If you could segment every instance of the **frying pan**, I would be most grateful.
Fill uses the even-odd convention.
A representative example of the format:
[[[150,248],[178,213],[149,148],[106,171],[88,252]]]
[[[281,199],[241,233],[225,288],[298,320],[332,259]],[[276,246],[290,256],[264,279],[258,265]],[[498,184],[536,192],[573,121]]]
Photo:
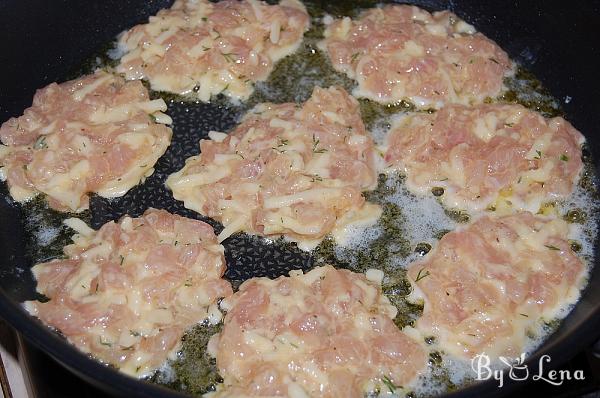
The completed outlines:
[[[600,103],[598,99],[600,92],[600,51],[597,40],[600,36],[597,22],[600,17],[600,2],[558,2],[539,0],[494,1],[432,0],[414,3],[430,10],[450,9],[495,41],[513,58],[536,75],[555,97],[560,100],[567,119],[586,135],[588,142],[587,156],[591,156],[597,174],[600,158]],[[36,89],[53,82],[75,77],[82,62],[98,51],[124,29],[146,21],[148,16],[171,4],[169,0],[113,0],[91,1],[63,0],[0,0],[0,121],[19,115],[29,105]],[[181,393],[125,376],[90,359],[24,312],[19,303],[34,296],[35,284],[28,270],[32,265],[30,237],[25,226],[34,222],[26,217],[26,210],[6,197],[6,189],[2,186],[0,194],[0,315],[27,339],[80,377],[116,396],[139,397],[185,397]],[[148,206],[162,208],[190,217],[201,218],[171,199],[163,184],[165,176],[181,166],[185,158],[197,152],[197,141],[211,129],[225,131],[235,124],[234,114],[239,111],[224,103],[191,105],[171,102],[168,109],[175,122],[174,143],[157,165],[156,172],[144,185],[135,188],[124,197],[110,202],[96,197],[91,200],[91,222],[95,228],[126,213],[138,216]],[[549,354],[553,361],[544,368],[558,366],[600,336],[600,273],[596,270],[591,275],[589,283],[580,301],[558,329],[527,361],[531,374],[537,374],[540,355]],[[259,245],[251,238],[241,236],[230,239],[225,243],[229,270],[226,275],[233,281],[240,281],[252,276],[280,276],[290,269],[310,269],[313,259],[310,255],[287,248]],[[506,384],[501,390],[493,379],[460,389],[447,396],[497,396],[514,392],[522,383],[506,380]],[[333,9],[336,4],[322,0],[321,8]],[[594,253],[598,259],[598,241]],[[354,6],[359,6],[365,1],[357,1]]]

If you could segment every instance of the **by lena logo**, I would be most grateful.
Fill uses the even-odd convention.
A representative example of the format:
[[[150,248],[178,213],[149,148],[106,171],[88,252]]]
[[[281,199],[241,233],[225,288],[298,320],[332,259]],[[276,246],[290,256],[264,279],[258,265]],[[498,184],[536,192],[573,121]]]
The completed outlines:
[[[520,381],[528,380],[530,378],[535,381],[540,380],[556,386],[562,385],[565,380],[585,380],[583,370],[576,370],[572,372],[569,370],[554,370],[544,371],[544,364],[552,362],[549,355],[542,355],[539,360],[538,373],[530,375],[528,365],[524,363],[526,354],[522,354],[517,358],[498,357],[505,367],[501,369],[492,369],[490,357],[484,353],[472,357],[471,366],[476,375],[476,379],[481,381],[485,380],[494,379],[498,381],[498,388],[503,387],[506,376],[511,380]]]

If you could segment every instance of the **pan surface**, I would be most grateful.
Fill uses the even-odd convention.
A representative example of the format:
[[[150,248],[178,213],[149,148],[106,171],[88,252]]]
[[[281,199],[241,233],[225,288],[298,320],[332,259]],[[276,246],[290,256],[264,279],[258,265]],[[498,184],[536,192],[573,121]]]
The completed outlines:
[[[561,103],[567,119],[587,137],[589,147],[586,156],[592,157],[597,175],[600,135],[596,131],[600,125],[600,79],[596,76],[600,66],[600,49],[594,39],[599,33],[595,25],[600,13],[600,3],[594,2],[580,3],[575,8],[564,2],[526,1],[505,2],[453,1],[432,0],[415,3],[429,10],[450,9],[495,41],[522,65],[533,72]],[[61,81],[78,76],[83,61],[100,52],[122,30],[147,20],[148,16],[169,5],[169,1],[110,0],[87,2],[64,0],[49,2],[34,0],[28,2],[4,0],[0,5],[0,58],[0,121],[19,115],[30,104],[35,89],[54,81]],[[70,234],[60,227],[60,217],[37,202],[20,206],[9,201],[4,184],[0,189],[0,314],[27,338],[74,372],[110,393],[122,396],[157,397],[175,397],[184,395],[154,384],[134,380],[88,358],[23,311],[18,303],[35,297],[35,283],[28,269],[35,263],[58,255],[56,242],[49,248],[40,247],[40,239],[63,239]],[[184,160],[198,151],[197,142],[211,130],[226,131],[233,127],[244,108],[221,100],[210,104],[193,104],[169,101],[169,112],[174,121],[174,140],[167,152],[159,161],[154,175],[122,198],[110,201],[97,197],[92,199],[88,220],[96,228],[108,221],[117,219],[124,214],[139,215],[148,207],[162,208],[188,217],[202,218],[175,201],[164,186],[166,176],[183,165]],[[292,269],[311,269],[315,257],[289,246],[259,244],[257,240],[244,235],[232,237],[225,242],[228,266],[227,277],[234,282],[253,276],[277,277]],[[538,358],[549,353],[553,362],[545,368],[558,365],[600,335],[600,275],[593,271],[588,286],[581,300],[555,333],[529,358],[530,373],[537,373]],[[519,383],[510,381],[500,390],[492,380],[455,391],[451,396],[506,394],[519,387]],[[334,14],[348,10],[348,5],[323,1],[316,6]],[[272,100],[305,100],[296,97],[296,92],[272,93]],[[356,1],[355,7],[373,5],[368,1]],[[40,236],[40,227],[57,235]],[[31,217],[28,212],[35,207],[41,217]],[[208,220],[219,231],[220,225]]]

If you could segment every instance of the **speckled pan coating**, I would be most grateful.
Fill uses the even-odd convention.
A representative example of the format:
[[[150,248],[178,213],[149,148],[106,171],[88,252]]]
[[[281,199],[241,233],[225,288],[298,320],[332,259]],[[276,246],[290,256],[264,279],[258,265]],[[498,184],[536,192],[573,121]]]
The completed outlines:
[[[176,214],[205,221],[212,225],[217,233],[222,229],[221,224],[184,207],[182,202],[176,201],[164,183],[168,175],[182,168],[187,158],[199,153],[199,139],[208,139],[209,130],[227,131],[234,127],[245,109],[218,101],[211,103],[180,102],[172,100],[167,102],[169,115],[173,118],[173,137],[171,145],[156,164],[155,173],[143,183],[133,188],[123,197],[109,200],[96,196],[92,197],[90,203],[92,226],[97,229],[106,222],[119,219],[123,215],[128,214],[135,217],[140,215],[149,207],[164,209]],[[287,274],[289,270],[296,269],[308,270],[312,268],[312,256],[291,245],[270,244],[263,238],[241,234],[236,234],[223,242],[225,248],[227,263],[226,277],[234,283],[258,276],[276,277]]]

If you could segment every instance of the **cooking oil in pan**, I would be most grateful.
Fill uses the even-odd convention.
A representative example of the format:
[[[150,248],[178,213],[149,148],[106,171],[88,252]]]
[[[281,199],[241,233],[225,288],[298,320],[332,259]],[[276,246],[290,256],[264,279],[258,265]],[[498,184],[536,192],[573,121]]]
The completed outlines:
[[[382,206],[383,214],[377,225],[370,229],[357,231],[345,247],[336,245],[331,238],[325,239],[306,259],[315,265],[326,263],[360,272],[376,266],[384,271],[383,290],[393,304],[399,308],[399,313],[395,321],[400,328],[411,324],[422,314],[422,304],[407,301],[411,286],[406,277],[406,265],[428,253],[444,234],[469,220],[468,213],[445,210],[434,197],[418,197],[408,192],[401,174],[380,175],[377,189],[364,195],[367,199]],[[360,7],[374,6],[376,2],[367,0],[356,3],[346,2],[307,2],[307,8],[313,18],[312,28],[306,33],[304,41],[296,53],[280,61],[267,81],[257,84],[255,92],[246,103],[231,104],[224,98],[214,99],[218,103],[225,103],[238,119],[251,107],[261,102],[302,102],[309,98],[315,86],[326,87],[337,84],[350,92],[356,84],[342,74],[335,72],[327,58],[315,45],[324,32],[321,17],[328,13],[336,16],[355,15]],[[207,339],[220,330],[220,326],[197,325],[185,334],[181,351],[177,359],[166,364],[149,380],[195,396],[212,390],[222,380],[218,373],[215,361],[206,351]],[[572,247],[589,264],[593,263],[593,246],[597,232],[596,228],[598,195],[595,184],[594,168],[591,159],[586,154],[583,175],[575,193],[570,199],[556,205],[566,220],[578,225],[579,234],[572,242]],[[28,254],[32,264],[62,256],[62,247],[69,242],[71,232],[60,223],[69,216],[50,210],[41,197],[25,205]],[[429,373],[420,378],[413,388],[401,393],[410,396],[427,396],[454,389],[470,381],[468,364],[446,354],[436,346],[434,337],[426,337],[424,343],[429,349]],[[529,72],[519,67],[514,76],[505,81],[508,90],[498,98],[486,102],[516,102],[550,117],[562,114],[559,104]],[[392,116],[416,110],[411,104],[403,101],[394,105],[382,105],[362,98],[360,104],[363,120],[378,144],[382,144],[389,128]],[[73,78],[99,67],[110,68],[115,62],[107,55],[107,46],[98,56],[91,58]],[[560,324],[560,318],[549,321],[538,330],[531,331],[530,351]],[[184,101],[189,107],[200,106],[191,99],[170,94],[153,92],[153,97],[161,97],[170,103]],[[80,215],[87,222],[92,221],[91,213]],[[269,243],[262,244],[290,245],[279,241]],[[561,315],[566,315],[571,308],[566,308]]]

